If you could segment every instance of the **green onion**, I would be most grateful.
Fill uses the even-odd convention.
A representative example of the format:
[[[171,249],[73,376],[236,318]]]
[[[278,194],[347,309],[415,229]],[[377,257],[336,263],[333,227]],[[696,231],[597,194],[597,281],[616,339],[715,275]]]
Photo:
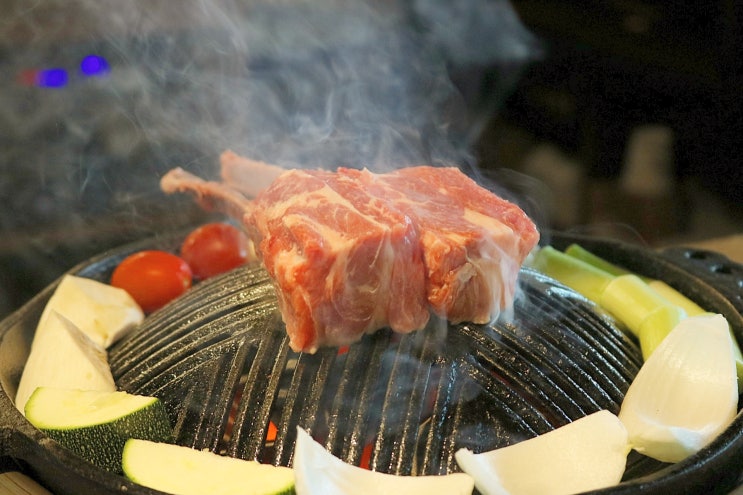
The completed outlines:
[[[545,246],[536,253],[530,262],[531,266],[575,290],[611,313],[630,330],[633,335],[639,336],[640,327],[645,319],[659,307],[670,305],[665,299],[659,296],[644,282],[637,275],[629,274],[616,276],[582,260],[568,255],[550,246]],[[669,327],[665,333],[671,332]]]
[[[545,246],[536,253],[531,262],[532,267],[571,288],[595,303],[599,304],[601,296],[606,286],[613,280],[614,276],[585,262],[567,255],[550,246]]]
[[[616,276],[605,288],[600,298],[599,304],[624,323],[633,334],[639,338],[641,328],[648,317],[660,309],[673,305],[653,291],[644,281],[634,274]],[[673,327],[666,328],[668,334]]]
[[[577,244],[572,244],[565,249],[565,254],[585,262],[610,274],[611,275],[618,276],[632,273],[596,255]]]
[[[650,355],[666,337],[687,315],[681,307],[669,305],[664,305],[657,308],[648,315],[641,324],[638,332],[640,345],[644,360],[648,359]]]
[[[706,311],[691,300],[663,281],[657,280],[649,280],[648,285],[657,293],[674,304],[683,308],[689,316],[694,316],[706,313]]]
[[[666,299],[667,301],[684,309],[689,317],[707,312],[691,300],[665,282],[640,276],[640,278],[644,281],[660,296]],[[577,244],[572,244],[565,249],[565,254],[585,262],[610,274],[616,276],[631,274],[632,272],[616,265],[615,264],[596,255]]]
[[[564,253],[548,245],[537,251],[530,262],[531,266],[578,292],[608,311],[638,339],[645,360],[680,321],[690,316],[709,315],[703,308],[663,281],[641,277],[594,254],[577,244],[571,244]],[[743,394],[743,354],[731,329],[729,330],[734,344],[733,351],[738,379],[739,389]]]

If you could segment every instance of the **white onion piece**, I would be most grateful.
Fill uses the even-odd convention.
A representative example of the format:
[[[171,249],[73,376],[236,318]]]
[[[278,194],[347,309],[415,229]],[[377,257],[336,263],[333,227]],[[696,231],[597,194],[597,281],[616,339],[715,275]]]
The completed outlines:
[[[640,453],[664,462],[678,462],[702,449],[730,424],[737,412],[737,381],[733,350],[734,346],[726,319],[721,315],[704,314],[683,319],[660,344],[643,365],[628,390],[622,404],[619,417],[627,429],[632,447]]]
[[[498,449],[476,454],[467,449],[460,449],[455,454],[456,461],[462,470],[473,477],[478,491],[484,495],[567,495],[607,487],[619,483],[625,470],[627,454],[630,450],[627,431],[617,417],[609,411],[601,410],[544,434]]]
[[[335,456],[312,438],[310,434],[301,427],[297,427],[297,437],[294,453],[293,467],[295,476],[295,489],[297,495],[344,495],[353,494],[376,495],[402,494],[417,495],[471,495],[474,488],[474,481],[469,475],[462,473],[454,473],[443,475],[401,476],[372,471],[347,463]]]
[[[125,290],[95,280],[67,274],[63,277],[45,307],[39,321],[40,326],[44,325],[46,320],[52,312],[57,312],[66,318],[98,345],[107,348],[132,330],[143,321],[144,315],[141,308]]]

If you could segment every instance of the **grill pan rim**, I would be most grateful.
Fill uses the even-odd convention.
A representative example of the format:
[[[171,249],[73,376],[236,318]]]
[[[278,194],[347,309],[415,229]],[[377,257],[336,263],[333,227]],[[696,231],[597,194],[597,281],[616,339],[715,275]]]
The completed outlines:
[[[102,471],[66,450],[31,425],[16,409],[8,393],[8,383],[17,379],[19,370],[4,362],[0,362],[0,458],[10,458],[39,481],[53,489],[57,495],[68,493],[130,493],[136,495],[156,495],[162,493],[130,482],[123,477]],[[742,287],[740,280],[724,280],[725,294],[712,284],[719,279],[721,263],[733,268],[734,274],[743,273],[743,267],[716,253],[677,248],[660,252],[614,240],[548,231],[543,238],[560,249],[574,242],[616,261],[617,257],[630,268],[648,276],[655,276],[682,290],[692,288],[696,294],[704,295],[706,302],[713,302],[710,309],[723,313],[729,320],[737,338],[743,341],[743,318],[740,307]],[[648,476],[624,482],[617,486],[590,492],[596,494],[710,493],[710,482],[718,482],[723,494],[736,484],[743,462],[743,412],[739,412],[731,425],[706,448],[683,461],[666,467]],[[94,277],[109,273],[124,256],[145,248],[174,249],[189,229],[175,233],[135,242],[103,253],[75,266],[66,273]],[[23,333],[29,344],[38,315],[58,284],[58,279],[0,323],[0,349],[4,346],[11,330]]]

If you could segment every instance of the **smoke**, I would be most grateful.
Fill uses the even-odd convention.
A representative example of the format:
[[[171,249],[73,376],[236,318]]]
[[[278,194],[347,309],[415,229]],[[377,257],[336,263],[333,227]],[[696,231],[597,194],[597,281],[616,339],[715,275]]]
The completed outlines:
[[[0,195],[6,214],[0,214],[0,232],[13,234],[0,241],[0,314],[24,301],[6,299],[8,294],[29,298],[74,264],[129,239],[155,234],[193,220],[195,213],[190,197],[164,196],[159,190],[159,176],[178,165],[203,177],[216,177],[220,152],[229,148],[245,156],[289,167],[367,167],[376,171],[413,164],[471,165],[470,147],[518,71],[538,54],[534,39],[520,24],[507,0],[37,0],[0,1],[0,175]],[[449,367],[420,365],[418,355],[461,352],[465,349],[441,349],[448,327],[438,318],[422,333],[406,341],[414,358],[397,358],[397,349],[383,355],[379,385],[389,386],[390,397],[372,394],[380,409],[389,400],[389,423],[406,413],[406,402],[397,400],[416,393],[432,394]],[[486,67],[500,70],[493,94],[483,94],[476,76]],[[107,69],[93,75],[81,72],[80,62],[93,53],[106,61]],[[40,84],[39,76],[46,69],[64,70],[65,84]],[[445,391],[468,403],[481,390],[468,380],[461,390]],[[504,177],[477,177],[485,185],[514,200],[503,187]],[[428,395],[420,395],[420,404],[427,416]],[[533,186],[520,181],[518,194]],[[6,273],[18,280],[6,286]],[[19,280],[29,285],[19,291]]]
[[[0,0],[0,174],[0,196],[7,213],[0,215],[0,231],[24,234],[8,236],[0,252],[20,251],[32,246],[48,257],[62,243],[73,243],[69,251],[86,257],[103,248],[102,236],[112,245],[173,227],[194,215],[187,200],[163,196],[158,189],[158,177],[176,165],[206,177],[216,176],[218,154],[228,147],[247,156],[286,166],[387,168],[413,164],[471,164],[470,147],[478,125],[491,109],[480,98],[472,99],[452,82],[452,71],[487,66],[504,67],[504,79],[536,56],[536,45],[505,0],[381,0],[204,0],[119,2],[112,0]],[[91,76],[81,72],[80,61],[92,53],[104,58],[109,69]],[[63,85],[39,84],[46,69],[63,70]],[[57,272],[84,258],[64,257]]]
[[[0,39],[10,40],[15,66],[74,62],[76,50],[96,50],[106,56],[113,70],[105,83],[73,80],[62,90],[36,96],[37,108],[4,112],[3,121],[21,138],[37,133],[39,126],[60,125],[66,130],[63,144],[72,148],[99,138],[114,141],[105,143],[117,154],[130,153],[144,142],[156,147],[185,142],[210,157],[229,146],[251,156],[300,164],[322,165],[460,161],[469,143],[463,141],[468,124],[461,98],[449,79],[448,66],[527,61],[533,54],[533,44],[506,3],[475,0],[454,3],[437,0],[419,0],[411,3],[328,0],[259,1],[191,0],[180,2],[128,2],[96,1],[19,3],[8,9]]]
[[[292,166],[367,165],[454,160],[463,149],[455,126],[462,118],[451,114],[459,107],[456,94],[446,76],[444,61],[422,39],[403,29],[406,16],[396,7],[381,12],[361,2],[298,1],[242,4],[238,13],[235,5],[197,5],[211,21],[186,48],[181,40],[168,39],[159,44],[157,53],[132,54],[130,47],[120,43],[121,62],[140,69],[155,91],[140,94],[131,111],[147,140],[157,143],[180,139],[197,145],[207,157],[229,147],[245,155]],[[158,89],[166,89],[164,98],[152,101]]]

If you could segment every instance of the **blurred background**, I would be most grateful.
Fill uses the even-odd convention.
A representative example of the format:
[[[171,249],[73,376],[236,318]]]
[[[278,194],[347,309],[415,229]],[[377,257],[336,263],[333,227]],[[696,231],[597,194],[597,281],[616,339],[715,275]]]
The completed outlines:
[[[490,187],[519,202],[542,227],[587,232],[657,247],[743,232],[739,189],[743,184],[740,162],[741,110],[741,6],[734,0],[707,2],[644,0],[459,0],[389,0],[163,1],[0,1],[0,317],[4,317],[75,264],[122,243],[192,225],[209,217],[187,198],[162,196],[157,179],[175,165],[215,178],[217,154],[226,148],[285,166],[365,166],[377,170],[414,163],[460,164]]]
[[[743,4],[732,0],[704,2],[654,0],[568,1],[513,0],[513,5],[524,24],[546,44],[546,57],[528,67],[477,143],[478,155],[483,166],[515,167],[544,181],[553,194],[549,217],[555,227],[563,229],[581,227],[591,232],[659,246],[741,232],[741,138],[743,134],[741,65]]]

